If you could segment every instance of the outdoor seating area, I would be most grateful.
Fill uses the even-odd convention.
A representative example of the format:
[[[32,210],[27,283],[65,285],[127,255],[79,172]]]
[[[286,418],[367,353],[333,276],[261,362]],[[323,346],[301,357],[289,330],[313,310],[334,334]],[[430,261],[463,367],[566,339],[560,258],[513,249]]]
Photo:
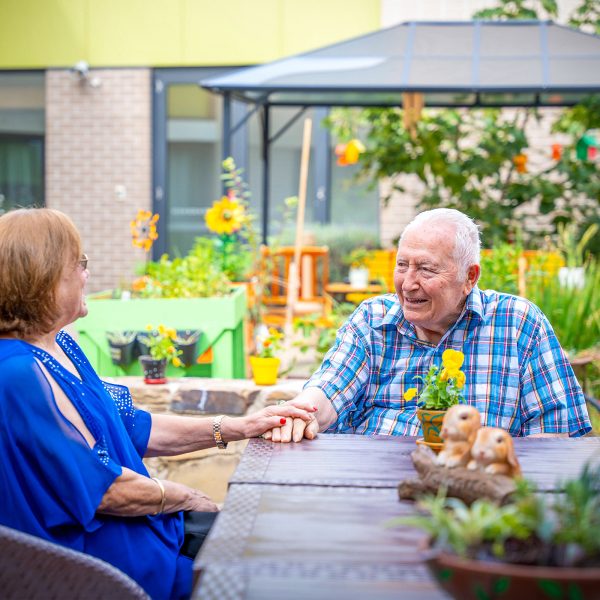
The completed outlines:
[[[596,0],[434,0],[423,4],[378,0],[307,2],[151,3],[36,2],[7,6],[0,23],[5,52],[0,53],[0,533],[0,597],[9,600],[76,599],[327,599],[486,600],[600,599],[600,6]]]

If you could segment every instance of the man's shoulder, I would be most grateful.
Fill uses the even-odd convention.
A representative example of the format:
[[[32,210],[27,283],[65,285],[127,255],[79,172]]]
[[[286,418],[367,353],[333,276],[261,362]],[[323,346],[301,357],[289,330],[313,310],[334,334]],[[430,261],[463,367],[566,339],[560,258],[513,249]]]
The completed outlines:
[[[538,318],[543,315],[537,306],[527,299],[522,297],[507,293],[489,289],[487,290],[480,290],[484,315],[492,315],[501,314],[509,316]]]
[[[391,321],[395,321],[402,315],[400,306],[397,297],[393,292],[385,295],[376,296],[363,301],[357,308],[353,314],[352,321],[356,323],[365,323],[372,328],[380,328],[387,323]]]

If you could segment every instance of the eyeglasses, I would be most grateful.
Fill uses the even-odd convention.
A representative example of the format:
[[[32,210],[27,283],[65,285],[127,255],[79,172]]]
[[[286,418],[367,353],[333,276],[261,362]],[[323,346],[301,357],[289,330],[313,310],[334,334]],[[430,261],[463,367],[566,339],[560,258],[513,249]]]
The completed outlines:
[[[87,254],[83,253],[79,261],[79,265],[81,266],[83,270],[86,270],[87,269],[88,261],[89,260]]]

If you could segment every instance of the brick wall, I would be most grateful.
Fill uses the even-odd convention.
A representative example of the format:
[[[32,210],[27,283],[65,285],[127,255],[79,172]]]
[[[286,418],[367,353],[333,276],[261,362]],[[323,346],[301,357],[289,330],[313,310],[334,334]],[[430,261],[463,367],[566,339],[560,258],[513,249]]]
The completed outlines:
[[[136,263],[144,260],[144,253],[131,246],[129,223],[139,208],[151,208],[151,73],[149,69],[97,69],[90,72],[101,84],[96,88],[82,82],[67,70],[49,70],[46,77],[46,206],[64,211],[74,220],[82,236],[84,249],[90,257],[88,292],[115,287],[122,281],[131,279]]]

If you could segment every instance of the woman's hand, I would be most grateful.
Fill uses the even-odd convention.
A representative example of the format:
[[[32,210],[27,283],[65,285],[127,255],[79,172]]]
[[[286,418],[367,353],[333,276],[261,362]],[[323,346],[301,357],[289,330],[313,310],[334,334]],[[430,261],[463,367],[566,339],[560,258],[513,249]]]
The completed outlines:
[[[295,422],[301,423],[305,426],[316,420],[314,415],[317,410],[316,406],[308,402],[301,402],[299,403],[289,403],[269,406],[255,413],[239,418],[243,423],[244,437],[248,438],[253,437],[257,437],[276,428],[286,425],[292,427]],[[225,424],[234,419],[224,419],[222,424]],[[228,439],[224,433],[224,439]]]
[[[313,387],[306,389],[294,399],[276,408],[281,409],[287,406],[293,406],[306,410],[310,407],[314,409],[312,413],[314,418],[309,421],[298,419],[288,419],[285,424],[276,427],[265,433],[263,437],[274,442],[281,442],[286,443],[291,441],[298,442],[305,438],[311,440],[315,438],[320,430],[324,430],[336,421],[337,415],[331,403],[320,388]]]

